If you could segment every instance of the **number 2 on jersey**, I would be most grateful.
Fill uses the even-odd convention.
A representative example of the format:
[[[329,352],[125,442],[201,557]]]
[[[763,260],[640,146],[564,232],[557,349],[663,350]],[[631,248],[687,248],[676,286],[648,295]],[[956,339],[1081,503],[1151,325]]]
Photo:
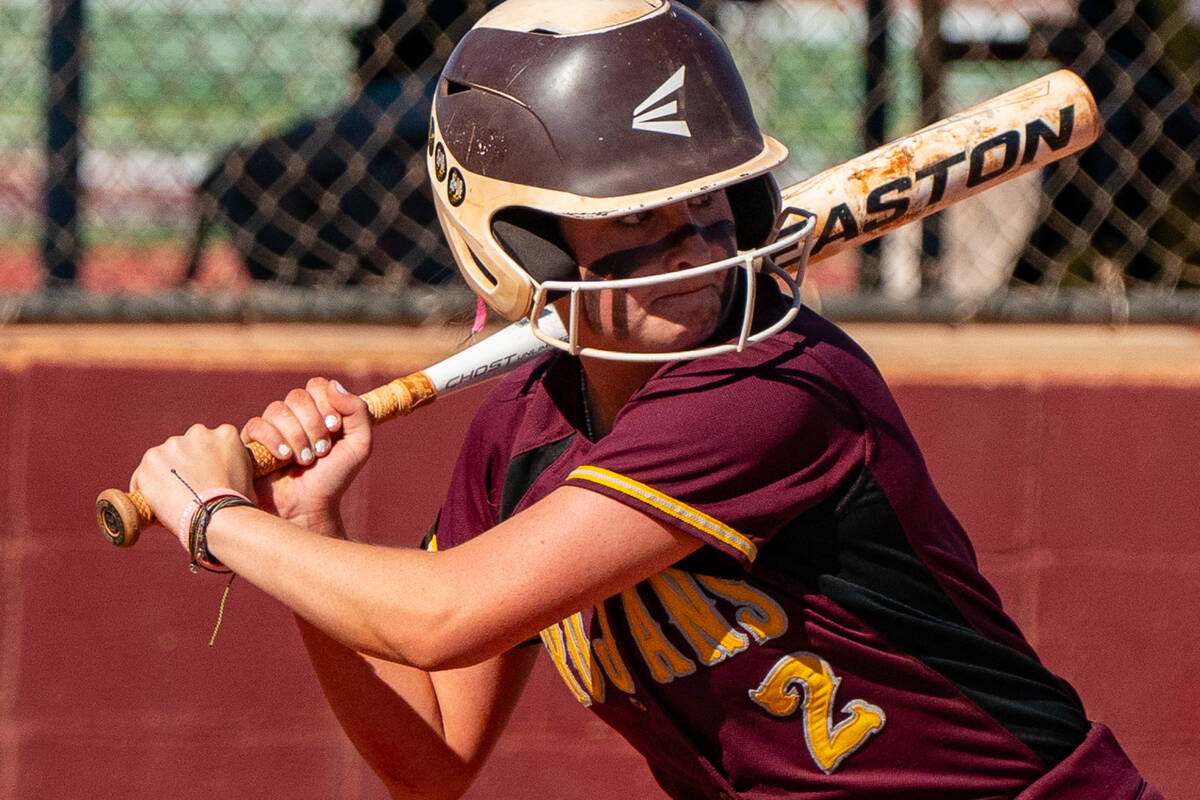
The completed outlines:
[[[834,725],[833,720],[835,695],[841,680],[826,661],[813,653],[798,652],[782,657],[772,668],[757,689],[749,691],[750,698],[769,713],[778,717],[788,717],[802,709],[806,742],[812,758],[825,774],[830,774],[848,757],[857,751],[884,726],[886,719],[883,709],[858,699],[850,700],[841,711],[851,716]],[[803,689],[803,704],[798,687]]]

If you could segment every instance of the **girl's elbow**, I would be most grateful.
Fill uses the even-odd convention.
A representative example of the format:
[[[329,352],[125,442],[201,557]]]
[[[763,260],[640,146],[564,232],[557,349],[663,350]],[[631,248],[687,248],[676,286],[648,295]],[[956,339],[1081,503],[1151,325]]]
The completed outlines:
[[[402,660],[409,665],[430,672],[435,672],[472,666],[480,663],[499,653],[487,641],[480,641],[479,635],[472,631],[465,631],[444,625],[427,629],[420,641],[405,649]]]
[[[381,635],[383,657],[428,672],[433,672],[469,666],[480,663],[499,653],[491,639],[490,624],[479,624],[457,610],[438,610],[436,603],[430,603],[418,616],[408,618],[401,629],[393,629]]]

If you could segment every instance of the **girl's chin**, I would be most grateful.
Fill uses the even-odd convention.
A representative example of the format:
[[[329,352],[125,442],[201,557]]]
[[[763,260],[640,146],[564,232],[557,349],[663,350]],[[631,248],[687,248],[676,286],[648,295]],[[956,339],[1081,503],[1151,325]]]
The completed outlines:
[[[655,318],[648,319],[645,328],[637,338],[638,349],[643,352],[670,352],[691,349],[705,344],[716,331],[717,323],[715,312],[689,324],[685,324],[671,319]]]

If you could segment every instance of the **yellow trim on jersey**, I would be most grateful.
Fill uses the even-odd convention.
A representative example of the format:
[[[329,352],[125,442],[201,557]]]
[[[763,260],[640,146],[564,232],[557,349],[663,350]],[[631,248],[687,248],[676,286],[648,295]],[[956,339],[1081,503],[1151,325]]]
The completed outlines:
[[[753,541],[718,520],[647,485],[605,469],[593,466],[581,466],[572,471],[567,478],[589,481],[611,488],[653,507],[730,546],[742,554],[751,562],[757,557],[757,547]]]

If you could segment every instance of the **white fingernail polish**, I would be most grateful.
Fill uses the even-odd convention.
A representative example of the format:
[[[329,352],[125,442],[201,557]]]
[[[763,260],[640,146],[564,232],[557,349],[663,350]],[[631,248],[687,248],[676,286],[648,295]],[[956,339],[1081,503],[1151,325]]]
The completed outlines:
[[[324,455],[329,449],[329,442],[325,440],[321,440],[316,443],[315,448],[317,455]]]
[[[278,454],[281,458],[287,458],[291,455],[291,450],[289,446],[285,444],[280,444],[277,450]]]
[[[332,414],[326,416],[324,420],[325,427],[329,430],[333,430],[338,424],[338,420],[336,416]]]
[[[343,394],[348,394],[348,392],[342,385],[339,381],[333,380],[332,384],[335,390]]]
[[[304,448],[301,452],[299,456],[299,460],[303,463],[310,461],[313,457],[312,451],[308,448]]]

